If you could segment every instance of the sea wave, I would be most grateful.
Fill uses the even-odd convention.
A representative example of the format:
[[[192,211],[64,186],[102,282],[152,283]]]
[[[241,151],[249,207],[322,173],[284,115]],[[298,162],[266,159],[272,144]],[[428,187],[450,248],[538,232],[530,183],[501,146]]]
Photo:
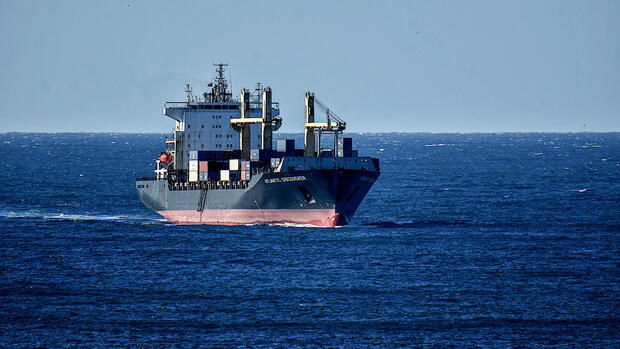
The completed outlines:
[[[49,212],[38,210],[27,210],[23,211],[15,210],[7,210],[5,211],[0,211],[0,217],[9,218],[30,218],[54,221],[106,221],[113,222],[150,224],[166,223],[167,221],[161,217],[162,219],[139,216],[115,215],[91,214],[68,213],[56,212]]]

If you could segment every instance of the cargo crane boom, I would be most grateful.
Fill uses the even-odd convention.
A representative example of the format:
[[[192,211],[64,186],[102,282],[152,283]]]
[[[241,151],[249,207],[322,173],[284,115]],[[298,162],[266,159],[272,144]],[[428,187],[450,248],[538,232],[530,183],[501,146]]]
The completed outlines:
[[[272,98],[271,89],[268,87],[262,90],[263,94],[262,111],[262,117],[258,118],[249,118],[250,102],[250,95],[248,90],[242,88],[241,95],[240,118],[234,118],[230,120],[231,127],[236,131],[240,133],[240,143],[241,159],[250,159],[250,145],[251,141],[250,124],[262,124],[262,134],[261,149],[272,149],[272,132],[279,129],[282,122],[281,117],[272,117]]]
[[[322,102],[314,96],[314,93],[306,92],[306,111],[305,134],[305,151],[304,156],[309,157],[320,156],[321,148],[321,136],[325,133],[334,133],[334,156],[336,156],[338,151],[338,136],[346,129],[346,122],[339,117]],[[326,122],[314,122],[314,108],[315,104],[326,114]],[[318,136],[318,152],[315,148],[315,131]]]

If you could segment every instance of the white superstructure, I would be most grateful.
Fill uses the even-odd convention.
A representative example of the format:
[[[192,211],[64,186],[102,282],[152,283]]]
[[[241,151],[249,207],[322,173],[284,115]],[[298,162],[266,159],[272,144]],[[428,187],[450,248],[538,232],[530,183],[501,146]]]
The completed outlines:
[[[163,114],[175,120],[176,123],[172,138],[168,139],[166,151],[172,155],[174,160],[174,167],[178,170],[186,169],[190,151],[220,151],[240,149],[240,135],[231,126],[230,120],[241,117],[240,107],[241,103],[238,99],[234,99],[228,89],[228,83],[223,74],[225,64],[215,64],[218,75],[208,86],[212,89],[199,96],[193,95],[190,86],[186,86],[187,100],[183,102],[166,102],[163,109]],[[250,96],[250,118],[258,118],[262,117],[262,102],[263,88],[260,82]],[[260,124],[249,125],[251,132],[251,149],[261,148],[262,132]],[[279,115],[279,104],[275,101],[272,105],[272,115],[275,117]]]

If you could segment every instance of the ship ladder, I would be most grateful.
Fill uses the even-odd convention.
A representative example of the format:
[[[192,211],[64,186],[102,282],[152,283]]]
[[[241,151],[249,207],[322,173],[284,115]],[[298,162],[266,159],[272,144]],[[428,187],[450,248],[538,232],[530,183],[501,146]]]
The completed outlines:
[[[207,190],[205,189],[201,189],[200,192],[197,208],[197,209],[198,212],[202,212],[204,210],[206,199]]]

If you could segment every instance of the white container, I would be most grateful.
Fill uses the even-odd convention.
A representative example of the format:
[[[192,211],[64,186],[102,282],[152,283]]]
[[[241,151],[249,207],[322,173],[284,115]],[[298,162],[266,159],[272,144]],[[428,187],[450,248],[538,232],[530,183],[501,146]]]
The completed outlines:
[[[253,160],[259,160],[259,158],[260,154],[259,149],[251,149],[250,152],[250,159]]]
[[[285,152],[286,150],[286,140],[278,140],[277,143],[277,151],[280,152]]]
[[[240,160],[240,170],[243,171],[248,170],[250,167],[250,162],[246,160],[242,160],[241,162]]]
[[[220,180],[223,181],[229,181],[230,179],[230,174],[229,170],[220,170]]]
[[[241,171],[241,180],[244,181],[249,181],[251,177],[250,176],[250,171],[248,170],[246,171]]]
[[[234,171],[238,171],[239,169],[239,159],[230,159],[229,162],[229,170]]]
[[[192,171],[198,171],[198,160],[190,160],[189,163],[189,170]]]
[[[281,159],[279,158],[271,158],[271,168],[277,168],[280,163]]]
[[[198,172],[196,171],[190,171],[189,174],[189,182],[197,182],[199,177],[198,176]]]

